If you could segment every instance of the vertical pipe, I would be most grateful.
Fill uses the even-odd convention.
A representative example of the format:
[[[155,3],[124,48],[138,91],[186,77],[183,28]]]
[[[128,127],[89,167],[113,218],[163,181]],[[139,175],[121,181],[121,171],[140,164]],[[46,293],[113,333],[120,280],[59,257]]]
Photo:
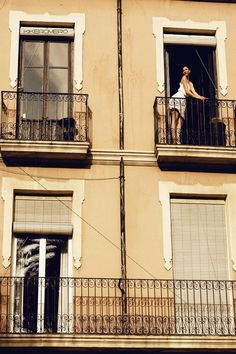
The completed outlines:
[[[125,230],[125,191],[124,186],[125,182],[124,169],[124,164],[123,157],[121,157],[120,166],[120,216],[121,216],[120,220],[121,240],[121,271],[122,279],[126,279],[126,249]]]
[[[123,157],[121,157],[120,164],[120,231],[121,253],[121,277],[120,288],[122,295],[122,317],[125,322],[125,316],[127,312],[126,291],[126,279],[127,275],[126,266],[126,252],[125,229],[125,185],[124,162]],[[120,134],[119,136],[120,150],[124,150],[124,111],[123,82],[122,51],[122,0],[117,0],[117,32],[118,54],[118,84],[119,106],[119,122]]]
[[[118,52],[118,83],[119,103],[119,115],[120,141],[120,149],[123,150],[124,148],[124,110],[123,89],[123,69],[122,58],[123,60],[122,51],[122,0],[117,0],[117,32]]]
[[[124,169],[124,164],[123,157],[121,157],[120,164],[120,227],[121,249],[121,277],[122,281],[120,283],[120,289],[122,293],[122,318],[123,316],[123,319],[127,312],[126,291],[127,287],[127,283],[126,279],[127,277],[126,262],[126,250],[125,229],[125,190],[124,186],[125,182]]]

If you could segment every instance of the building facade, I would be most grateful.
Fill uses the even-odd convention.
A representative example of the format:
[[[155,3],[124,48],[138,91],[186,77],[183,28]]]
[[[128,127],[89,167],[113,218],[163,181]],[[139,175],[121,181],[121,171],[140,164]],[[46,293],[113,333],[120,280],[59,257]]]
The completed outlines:
[[[60,351],[133,351],[144,352],[221,351],[236,350],[236,205],[236,100],[235,1],[135,0],[52,0],[48,1],[4,0],[0,6],[1,30],[0,82],[1,98],[0,146],[1,155],[0,180],[0,223],[0,345],[2,351]],[[171,98],[179,89],[182,71],[186,65],[191,71],[190,78],[196,90],[205,100],[183,96]],[[180,125],[173,123],[177,111]]]

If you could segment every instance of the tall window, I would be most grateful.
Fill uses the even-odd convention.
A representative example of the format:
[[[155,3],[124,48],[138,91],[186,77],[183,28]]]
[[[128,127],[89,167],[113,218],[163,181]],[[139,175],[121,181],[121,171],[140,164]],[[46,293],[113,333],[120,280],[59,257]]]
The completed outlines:
[[[229,280],[228,269],[227,248],[225,218],[225,209],[224,200],[185,199],[171,198],[171,216],[172,236],[173,258],[173,267],[175,283],[174,291],[176,330],[178,334],[230,334],[235,333],[232,285]]]
[[[58,94],[65,94],[73,92],[72,81],[73,29],[41,28],[21,27],[20,48],[20,56],[18,80],[19,101],[18,104],[20,110],[19,115],[21,119],[40,120],[57,120],[71,116],[71,106],[65,96],[59,98]],[[61,35],[65,32],[69,32],[69,36]]]
[[[179,140],[182,144],[205,145],[211,144],[211,130],[209,130],[209,126],[211,123],[211,119],[219,116],[216,103],[215,105],[217,83],[215,59],[215,46],[178,44],[165,44],[166,91],[166,96],[170,97],[177,92],[180,86],[180,82],[182,75],[182,68],[186,65],[183,63],[188,63],[187,66],[191,69],[190,80],[193,84],[196,91],[201,95],[208,97],[206,104],[202,105],[200,101],[189,97],[184,101],[187,105],[182,113],[184,116],[184,121]],[[171,114],[167,116],[167,118],[169,127],[171,127]]]
[[[16,282],[14,298],[14,329],[30,332],[55,332],[64,330],[68,330],[68,322],[65,326],[63,319],[68,312],[69,301],[68,294],[62,286],[61,277],[68,277],[68,269],[69,265],[68,254],[68,250],[70,239],[72,235],[71,212],[71,206],[72,200],[71,196],[15,195],[15,204],[13,228],[15,239],[16,254],[15,259],[15,270]]]

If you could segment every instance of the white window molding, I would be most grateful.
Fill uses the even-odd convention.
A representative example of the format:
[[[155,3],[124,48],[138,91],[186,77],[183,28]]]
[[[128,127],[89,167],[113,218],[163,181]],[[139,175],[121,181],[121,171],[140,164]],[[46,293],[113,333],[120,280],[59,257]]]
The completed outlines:
[[[9,28],[11,32],[11,42],[10,65],[10,84],[12,88],[15,88],[17,84],[18,68],[19,41],[20,31],[20,25],[22,22],[27,23],[31,23],[36,24],[41,22],[48,23],[52,25],[56,23],[69,23],[74,25],[74,82],[74,87],[78,90],[82,89],[83,74],[82,59],[83,39],[83,35],[85,31],[85,15],[82,13],[73,13],[66,15],[61,16],[51,15],[47,13],[41,14],[28,14],[24,12],[16,11],[10,11],[9,24]]]
[[[153,34],[155,38],[156,42],[156,76],[158,91],[163,94],[165,87],[164,62],[164,33],[167,28],[169,33],[172,30],[180,29],[186,31],[192,31],[197,34],[204,33],[211,33],[215,36],[216,44],[217,77],[218,75],[219,85],[220,91],[223,96],[226,96],[228,92],[226,59],[225,46],[225,41],[227,37],[226,32],[226,25],[225,21],[211,21],[206,23],[200,22],[195,22],[190,20],[184,21],[172,21],[167,18],[159,17],[153,17]]]
[[[2,263],[5,268],[9,267],[11,263],[12,247],[12,241],[13,237],[12,232],[13,212],[14,200],[14,191],[32,191],[32,194],[37,191],[46,191],[44,190],[59,192],[57,191],[66,192],[72,192],[73,196],[72,205],[72,223],[73,227],[72,244],[73,263],[74,267],[78,269],[81,265],[82,236],[82,221],[81,217],[82,213],[82,204],[84,200],[84,181],[79,180],[57,181],[50,181],[43,179],[39,179],[36,181],[26,181],[16,178],[4,177],[2,180],[2,187],[1,196],[4,203],[3,212],[3,230],[2,253],[3,262]]]
[[[197,196],[202,197],[206,196],[210,198],[216,196],[226,198],[225,206],[226,214],[226,232],[229,252],[229,256],[232,262],[232,267],[235,272],[236,270],[236,238],[235,234],[236,226],[236,217],[235,219],[236,207],[235,203],[236,197],[236,185],[232,184],[217,186],[207,186],[199,184],[193,185],[180,185],[173,182],[159,182],[159,200],[162,207],[162,217],[163,239],[163,249],[164,267],[169,271],[172,267],[172,246],[171,229],[170,206],[170,197],[174,195],[193,196]]]

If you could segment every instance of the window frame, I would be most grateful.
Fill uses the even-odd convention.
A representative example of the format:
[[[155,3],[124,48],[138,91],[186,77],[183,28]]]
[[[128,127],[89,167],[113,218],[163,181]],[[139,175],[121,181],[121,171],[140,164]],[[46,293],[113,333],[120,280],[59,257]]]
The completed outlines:
[[[227,36],[226,29],[226,25],[225,21],[196,22],[191,20],[183,21],[173,21],[167,18],[161,17],[153,17],[152,20],[153,30],[153,34],[155,38],[156,48],[156,78],[158,91],[161,93],[165,92],[166,88],[165,82],[164,59],[164,33],[187,33],[185,32],[193,33],[197,35],[202,34],[210,34],[214,36],[216,41],[216,50],[217,66],[216,70],[219,81],[219,91],[223,96],[227,95],[228,91],[226,59],[225,43]]]
[[[67,15],[60,16],[45,14],[30,14],[20,11],[10,11],[9,20],[9,28],[11,32],[11,41],[10,64],[10,71],[9,75],[10,79],[10,84],[12,88],[16,88],[18,81],[18,67],[19,49],[20,27],[22,25],[30,25],[34,24],[39,26],[43,24],[52,27],[65,25],[66,26],[74,26],[74,50],[72,62],[77,64],[73,66],[73,75],[74,88],[79,91],[82,89],[83,75],[83,35],[85,31],[85,13],[71,13]]]
[[[158,185],[160,206],[161,204],[163,239],[163,249],[164,267],[167,271],[171,270],[173,265],[172,262],[173,258],[172,249],[171,224],[170,203],[171,196],[179,196],[184,197],[194,196],[198,198],[218,198],[225,199],[226,227],[226,237],[228,245],[228,260],[231,261],[233,271],[236,271],[236,238],[234,237],[236,226],[235,210],[236,190],[236,184],[225,184],[214,186],[209,186],[201,184],[186,185],[182,185],[172,182],[159,182]]]
[[[70,37],[54,37],[42,36],[38,37],[28,36],[20,36],[19,54],[18,71],[18,83],[17,87],[20,88],[22,87],[22,82],[24,82],[24,75],[25,69],[24,62],[25,54],[24,56],[25,48],[25,43],[28,42],[43,43],[43,67],[42,65],[43,73],[43,78],[42,80],[43,84],[43,88],[42,93],[51,93],[49,90],[49,70],[53,68],[62,68],[68,70],[68,83],[67,88],[68,86],[67,92],[59,92],[62,93],[73,93],[73,80],[72,76],[73,68],[73,59],[72,61],[73,53],[73,39]],[[68,43],[68,63],[67,67],[57,66],[49,66],[49,51],[50,43]]]

